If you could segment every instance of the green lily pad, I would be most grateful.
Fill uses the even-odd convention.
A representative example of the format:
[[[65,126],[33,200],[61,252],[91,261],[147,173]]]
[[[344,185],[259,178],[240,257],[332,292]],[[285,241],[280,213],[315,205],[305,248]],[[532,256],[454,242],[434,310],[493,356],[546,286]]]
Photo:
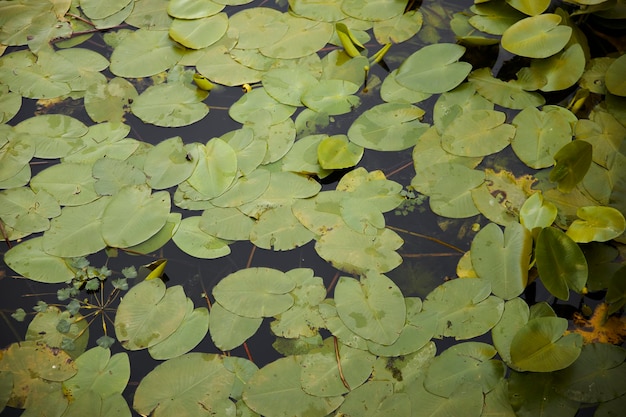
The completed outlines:
[[[518,72],[518,80],[503,81],[494,77],[491,73],[489,68],[481,68],[474,71],[468,76],[468,80],[477,87],[475,88],[481,95],[494,103],[510,109],[523,109],[529,107],[536,107],[544,104],[545,100],[541,94],[525,91],[528,89],[535,90],[545,83],[545,79],[537,86],[529,87],[524,84],[522,80],[525,73]]]
[[[119,353],[112,356],[110,351],[101,347],[94,347],[78,357],[75,362],[77,369],[76,375],[63,382],[63,388],[69,398],[77,399],[87,392],[92,391],[96,393],[103,399],[123,392],[130,378],[130,363],[127,353]]]
[[[418,120],[425,114],[423,110],[410,104],[394,103],[383,103],[365,111],[356,119],[350,127],[347,134],[350,141],[365,148],[384,151],[396,151],[406,149],[415,145],[420,135],[424,133],[430,126]]]
[[[290,206],[279,206],[281,207],[271,208],[263,212],[255,223],[251,226],[249,238],[251,242],[255,245],[262,248],[277,251],[281,251],[290,250],[304,245],[313,239],[314,235],[311,231],[303,226],[293,214]]]
[[[520,210],[520,223],[531,231],[536,228],[542,228],[549,227],[556,219],[558,212],[557,207],[549,201],[545,201],[541,192],[533,194],[525,201]]]
[[[127,77],[136,78],[154,75],[173,66],[181,59],[183,52],[170,37],[167,30],[153,30],[139,29],[126,36],[114,50],[111,56],[111,61],[110,70],[116,75],[120,77]]]
[[[234,410],[229,414],[223,408],[231,408],[222,403],[227,402],[233,407],[235,405],[227,399],[236,375],[225,368],[222,357],[214,354],[194,352],[171,359],[158,365],[142,379],[135,393],[133,407],[140,414],[161,417],[176,415],[199,415],[206,414],[208,409],[228,415],[234,415]],[[167,380],[167,384],[162,383]]]
[[[592,161],[592,147],[589,143],[582,140],[574,140],[561,148],[554,156],[556,163],[549,176],[550,181],[558,182],[558,190],[564,193],[568,193],[582,180],[589,169]]]
[[[530,315],[528,304],[522,299],[518,297],[511,300],[506,301],[504,307],[504,311],[500,320],[493,328],[491,332],[493,343],[502,359],[507,365],[512,366],[511,363],[510,349],[513,338],[518,331],[528,322]]]
[[[587,243],[593,241],[602,242],[611,240],[623,234],[626,229],[626,221],[623,214],[619,211],[612,207],[594,206],[589,207],[580,207],[577,211],[577,215],[580,219],[573,221],[566,233],[574,241],[580,243]]]
[[[348,113],[360,104],[360,98],[354,95],[360,86],[349,81],[334,79],[329,80],[322,80],[318,83],[310,85],[301,95],[301,100],[303,104],[312,110],[330,115],[339,115]]]
[[[318,22],[285,14],[282,20],[288,25],[288,29],[282,38],[266,46],[260,48],[260,52],[264,55],[272,58],[291,59],[303,57],[316,52],[324,47],[331,37],[333,33],[333,25],[326,22]]]
[[[406,307],[402,299],[402,294],[399,288],[388,278],[381,274],[371,273],[362,277],[358,280],[346,277],[341,277],[335,289],[335,302],[339,316],[349,329],[361,337],[383,345],[389,345],[397,340],[404,326],[406,314]]]
[[[164,340],[180,326],[185,316],[187,302],[182,286],[176,286],[166,289],[165,285],[162,280],[157,278],[143,281],[131,288],[121,301],[115,317],[115,333],[122,346],[129,350],[138,350],[150,347]]]
[[[211,338],[217,347],[224,351],[229,351],[239,346],[256,333],[260,326],[263,320],[261,317],[255,318],[245,317],[234,313],[226,309],[218,302],[212,304],[209,327]]]
[[[190,146],[184,146],[181,136],[176,136],[162,141],[148,151],[144,164],[143,169],[147,177],[147,183],[154,189],[165,189],[179,184],[190,177],[198,161],[190,155]]]
[[[567,320],[556,317],[539,317],[531,320],[515,334],[511,343],[511,362],[517,368],[525,371],[538,372],[552,372],[566,368],[574,362],[581,353],[582,343],[582,336],[578,334],[563,334],[567,328]]]
[[[189,85],[177,83],[166,83],[152,86],[147,89],[134,100],[131,106],[132,112],[144,122],[166,127],[177,127],[190,125],[204,118],[209,113],[209,107],[202,102],[208,96],[208,92]]]
[[[342,11],[348,15],[363,20],[377,21],[390,19],[396,16],[401,15],[404,11],[405,5],[403,1],[391,0],[373,0],[364,4],[358,0],[344,0],[341,5]]]
[[[551,227],[546,227],[540,232],[536,244],[535,253],[537,268],[543,284],[551,294],[560,299],[569,300],[569,289],[581,293],[587,280],[588,272],[588,266],[581,249],[570,237],[558,229]]]
[[[175,18],[184,19],[196,19],[213,15],[218,13],[223,10],[225,6],[223,4],[219,4],[211,0],[172,0],[168,2],[167,9],[168,14]]]
[[[374,31],[374,35],[379,44],[383,45],[389,43],[397,44],[405,41],[409,39],[419,32],[422,27],[423,21],[423,16],[421,12],[417,10],[412,10],[389,19],[374,22],[373,31]]]
[[[559,25],[562,19],[559,15],[555,14],[546,13],[539,15],[526,18],[514,24],[506,30],[502,36],[501,43],[503,48],[512,53],[526,57],[535,58],[546,58],[557,53],[566,45],[570,38],[572,31],[571,27],[563,25]]]
[[[335,169],[342,169],[351,167],[357,165],[363,156],[364,150],[361,146],[355,144],[349,141],[346,135],[335,135],[321,140],[317,148],[317,158],[322,169],[326,170]]]
[[[176,231],[172,236],[173,242],[183,251],[188,254],[197,258],[206,259],[213,259],[228,255],[231,251],[228,242],[217,237],[207,233],[198,226],[202,220],[201,216],[191,216],[182,220]]]
[[[29,141],[25,135],[17,135],[17,137],[12,137],[11,140],[3,141],[0,147],[0,180],[3,181],[8,179],[18,174],[26,166],[33,156],[35,152],[35,147],[33,143]],[[8,134],[9,132],[3,130],[3,134]]]
[[[13,247],[6,252],[4,256],[4,262],[14,271],[21,275],[34,281],[50,283],[58,283],[65,282],[72,279],[76,272],[68,265],[64,259],[47,253],[43,249],[43,237],[36,237]]]
[[[586,60],[582,47],[576,43],[568,47],[563,51],[548,58],[532,61],[530,68],[536,77],[545,78],[546,82],[540,89],[547,92],[563,90],[568,88],[575,84],[580,78],[585,70]]]
[[[146,175],[140,170],[128,162],[109,158],[104,158],[97,161],[94,165],[92,174],[96,181],[94,185],[95,191],[100,195],[112,195],[116,194],[123,188],[127,186],[141,185],[146,183]]]
[[[461,83],[467,76],[472,68],[469,63],[457,61],[465,52],[465,48],[461,45],[441,43],[426,46],[409,56],[401,65],[395,78],[398,83],[408,88],[426,93],[434,94],[449,91]]]
[[[624,54],[618,58],[611,64],[607,70],[605,77],[606,88],[609,92],[618,96],[626,96],[626,85],[623,79],[620,74],[623,74],[626,67],[626,56]]]
[[[228,28],[228,16],[224,13],[219,13],[211,16],[194,19],[174,19],[169,29],[169,34],[171,38],[185,47],[193,49],[200,49],[208,47],[218,41],[226,32]]]
[[[515,134],[515,127],[505,123],[506,116],[504,113],[492,110],[472,110],[470,111],[464,111],[449,124],[442,133],[442,146],[444,150],[456,155],[474,157],[484,156],[501,151],[508,145]]]
[[[225,192],[233,182],[237,175],[237,157],[233,148],[226,142],[218,138],[213,138],[204,146],[198,146],[197,163],[191,175],[187,180],[190,185],[199,192],[209,198],[218,196]]]
[[[80,148],[82,144],[81,137],[87,133],[88,129],[82,122],[70,116],[59,114],[52,115],[48,114],[34,117],[25,120],[17,124],[14,128],[16,132],[29,134],[28,138],[35,146],[35,151],[34,156],[40,158],[51,159],[60,158],[74,152]]]
[[[47,219],[56,217],[61,214],[61,209],[59,205],[51,195],[44,191],[34,193],[29,187],[20,187],[0,191],[0,214],[3,224],[26,233],[32,233],[46,231],[50,226],[50,221]]]
[[[164,340],[148,348],[149,353],[154,359],[161,360],[170,359],[185,354],[194,348],[203,340],[207,333],[209,328],[209,311],[203,307],[194,309],[192,301],[188,298],[187,301],[187,310],[183,320],[178,328]]]
[[[277,10],[266,7],[257,7],[239,11],[230,17],[230,26],[237,36],[237,48],[244,49],[253,49],[269,47],[276,42],[280,41],[287,33],[289,29],[289,25],[283,14]]]
[[[302,94],[310,87],[318,83],[317,78],[312,74],[304,69],[298,68],[291,69],[287,68],[277,68],[266,72],[262,77],[263,86],[268,94],[281,103],[293,106],[302,106],[301,98]]]
[[[295,288],[296,282],[281,271],[263,267],[243,269],[230,274],[220,281],[213,289],[213,294],[216,300],[226,309],[236,314],[252,318],[269,317],[284,312],[293,305],[294,299],[289,292]]]
[[[490,281],[493,294],[507,300],[513,299],[521,294],[526,287],[528,279],[528,273],[532,248],[532,240],[530,232],[519,223],[512,222],[505,228],[504,235],[497,224],[490,223],[477,234],[472,242],[470,251],[472,264],[479,277]]]
[[[53,306],[49,306],[44,312],[38,312],[30,323],[26,332],[25,340],[38,342],[46,345],[51,348],[55,348],[59,349],[64,347],[63,351],[69,355],[74,360],[85,351],[89,338],[89,333],[88,324],[80,314],[72,315],[66,310],[62,311],[58,308]],[[62,322],[65,328],[59,328]],[[66,347],[67,342],[72,342],[67,345]]]

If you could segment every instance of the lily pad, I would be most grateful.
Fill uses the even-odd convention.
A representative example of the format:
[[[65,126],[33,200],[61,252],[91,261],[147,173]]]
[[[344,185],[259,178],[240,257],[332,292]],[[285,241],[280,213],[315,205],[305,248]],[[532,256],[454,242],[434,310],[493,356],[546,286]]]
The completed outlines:
[[[260,326],[263,320],[261,317],[255,318],[245,317],[232,312],[226,309],[217,301],[212,306],[209,326],[211,337],[216,346],[223,351],[229,351],[239,346],[256,333]]]
[[[199,225],[202,220],[201,216],[191,216],[182,220],[176,231],[172,236],[173,242],[183,251],[188,254],[197,258],[206,259],[213,259],[228,255],[231,251],[227,241],[225,241],[202,230]]]
[[[130,378],[130,363],[127,353],[119,353],[112,356],[109,350],[97,346],[87,351],[78,357],[75,362],[77,369],[77,374],[62,383],[64,391],[68,397],[74,399],[79,398],[88,391],[92,391],[96,393],[103,399],[123,392]]]
[[[572,31],[571,27],[563,25],[559,25],[562,19],[559,15],[555,14],[546,13],[539,15],[526,18],[514,24],[506,30],[502,36],[501,43],[502,47],[512,53],[526,57],[533,58],[546,58],[557,53],[566,45],[570,38]]]
[[[587,243],[593,241],[602,242],[611,240],[623,234],[626,229],[626,221],[623,214],[619,211],[612,207],[594,206],[588,207],[580,207],[577,211],[577,215],[580,219],[575,220],[569,227],[566,233],[573,241],[580,243]]]
[[[110,70],[116,75],[120,77],[129,77],[136,78],[154,75],[173,66],[182,58],[183,50],[170,38],[167,30],[153,30],[139,29],[126,36],[114,50],[111,56],[111,61]]]
[[[134,100],[131,106],[132,112],[145,123],[150,123],[158,126],[169,127],[177,127],[190,125],[204,118],[209,113],[209,107],[202,102],[208,96],[208,92],[191,86],[178,83],[166,83],[152,86],[147,89]]]
[[[58,283],[65,282],[72,279],[75,275],[75,271],[68,265],[64,259],[47,253],[43,249],[43,237],[36,237],[13,247],[6,252],[4,256],[4,262],[13,270],[19,274],[34,281],[50,283]]]
[[[200,49],[205,48],[217,42],[226,32],[228,28],[228,16],[224,13],[219,13],[211,16],[194,19],[174,19],[169,29],[169,34],[171,38],[185,47],[193,49]]]

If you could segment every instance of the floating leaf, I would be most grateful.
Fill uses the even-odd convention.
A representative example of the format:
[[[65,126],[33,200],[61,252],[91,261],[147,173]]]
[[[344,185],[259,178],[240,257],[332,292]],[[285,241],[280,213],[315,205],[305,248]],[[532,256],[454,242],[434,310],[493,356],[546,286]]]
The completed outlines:
[[[188,352],[197,346],[205,337],[209,328],[209,311],[205,307],[193,309],[193,301],[187,298],[187,310],[183,320],[179,327],[163,341],[149,347],[148,351],[153,358],[159,360],[165,360],[180,356]]]
[[[442,146],[444,150],[456,155],[472,157],[483,156],[498,152],[508,146],[515,133],[515,128],[511,125],[504,123],[507,116],[503,113],[491,110],[473,110],[469,111],[465,111],[455,118],[442,132]]]
[[[560,299],[569,300],[569,288],[577,292],[581,292],[587,280],[588,270],[587,263],[579,246],[568,236],[557,228],[547,227],[542,230],[537,239],[535,254],[538,271],[543,284],[551,294]]]
[[[73,399],[79,398],[89,391],[95,392],[103,399],[116,394],[121,394],[125,389],[130,377],[130,362],[126,353],[119,353],[112,356],[110,350],[99,347],[94,347],[81,355],[76,359],[75,364],[77,368],[77,373],[71,378],[63,382],[63,387],[65,395]]]
[[[192,187],[208,198],[220,196],[232,184],[237,174],[237,156],[233,148],[226,142],[218,138],[213,138],[204,146],[197,146],[197,163],[191,175],[187,180]]]
[[[369,149],[388,151],[396,151],[406,149],[415,145],[420,135],[426,131],[429,126],[418,121],[424,114],[423,110],[410,104],[394,103],[384,103],[367,110],[358,117],[349,128],[347,135],[351,142]]]
[[[144,164],[143,169],[147,177],[147,183],[154,189],[165,189],[177,185],[188,178],[192,173],[198,161],[190,155],[191,146],[184,146],[181,136],[176,136],[162,141],[148,151]]]
[[[13,247],[6,252],[4,256],[4,262],[13,270],[19,274],[34,281],[50,283],[58,283],[65,282],[72,279],[75,273],[73,269],[66,263],[64,259],[59,257],[50,255],[44,251],[42,245],[43,241],[43,237],[36,237]]]
[[[438,315],[438,325],[435,337],[448,336],[460,340],[469,339],[485,333],[491,329],[499,320],[504,309],[504,301],[498,297],[490,296],[491,287],[488,281],[480,279],[454,279],[441,285],[431,292],[424,301],[423,308],[424,312]]]
[[[167,13],[173,17],[181,19],[196,19],[213,15],[218,13],[226,7],[222,4],[219,4],[211,0],[173,0],[168,2],[167,9]]]
[[[580,207],[577,211],[577,215],[580,219],[574,221],[569,227],[566,233],[572,240],[578,243],[587,243],[592,241],[603,242],[611,240],[621,235],[626,229],[626,221],[623,214],[619,211],[612,207],[594,206],[588,207]]]
[[[322,169],[342,169],[351,167],[357,165],[362,157],[364,152],[363,148],[349,141],[346,135],[335,135],[321,140],[317,148],[317,158]]]
[[[185,47],[193,49],[200,49],[208,47],[218,41],[226,32],[228,28],[228,16],[224,13],[219,13],[209,17],[205,17],[196,19],[174,19],[169,29],[169,34],[171,38]]]
[[[132,77],[136,78],[154,75],[171,67],[181,59],[183,52],[170,37],[167,30],[153,30],[139,29],[126,36],[114,50],[111,56],[111,61],[110,70],[116,75],[122,77]]]
[[[626,68],[626,56],[622,55],[614,61],[608,68],[606,72],[605,79],[606,87],[610,93],[614,94],[618,96],[626,96],[626,85],[624,82],[623,77],[619,74],[623,74]]]
[[[424,375],[422,374],[417,377],[415,381],[408,385],[405,390],[409,396],[411,403],[411,409],[432,417],[441,417],[462,415],[466,417],[477,417],[481,416],[484,399],[481,388],[478,384],[465,384],[454,392],[447,398],[436,395],[428,391],[424,386]]]
[[[114,0],[107,2],[103,3],[96,0],[81,0],[80,3],[81,9],[89,18],[94,19],[102,19],[107,17],[117,12],[125,7],[132,0]]]
[[[213,289],[213,294],[216,300],[225,308],[233,313],[252,318],[269,317],[284,312],[293,305],[294,299],[289,293],[296,285],[295,281],[281,271],[262,267],[244,269],[230,274],[220,281]]]
[[[465,342],[450,347],[433,360],[428,368],[424,382],[424,387],[431,393],[448,398],[464,384],[479,385],[484,393],[491,391],[504,376],[506,370],[502,362],[493,358],[497,352],[493,346],[480,342]]]
[[[102,237],[109,246],[123,248],[139,244],[156,234],[164,225],[169,214],[171,205],[169,193],[165,192],[150,193],[150,188],[141,186],[130,186],[123,189],[113,197],[105,209],[102,218]],[[129,205],[132,210],[129,212]]]
[[[86,204],[95,200],[100,197],[96,192],[94,187],[95,179],[92,175],[92,166],[88,164],[64,163],[53,165],[45,169],[32,178],[30,186],[36,193],[43,190],[52,195],[61,205],[72,206]]]
[[[257,221],[251,226],[249,240],[255,245],[262,248],[277,251],[281,251],[290,250],[304,245],[313,239],[314,235],[311,231],[304,227],[292,213],[290,206],[280,206],[282,207],[271,208],[263,212]]]
[[[50,223],[49,218],[56,217],[61,214],[61,210],[57,202],[51,195],[44,191],[34,193],[29,187],[20,187],[0,191],[0,214],[3,224],[26,233],[31,233],[45,231],[50,227]]]
[[[535,58],[546,58],[558,52],[566,45],[570,38],[572,31],[571,27],[563,25],[559,25],[562,19],[559,15],[547,13],[536,16],[529,17],[521,20],[510,27],[504,33],[501,40],[501,44],[503,48],[512,53],[526,57]]]
[[[325,22],[318,22],[307,19],[297,17],[287,14],[282,18],[289,26],[287,31],[283,37],[276,41],[266,46],[260,48],[260,52],[264,55],[272,58],[291,59],[303,57],[316,52],[324,47],[331,37],[333,33],[333,25]]]
[[[547,9],[550,4],[550,0],[505,0],[508,4],[521,12],[531,16],[535,16],[541,14]]]
[[[282,39],[289,29],[289,25],[283,14],[277,10],[266,7],[255,7],[237,12],[230,17],[230,28],[237,34],[237,48],[244,49],[254,49],[268,47]]]
[[[555,373],[556,390],[572,400],[590,403],[609,401],[626,394],[626,382],[621,376],[626,369],[624,361],[626,357],[626,352],[622,347],[601,343],[594,343],[583,346],[579,358],[569,367]]]
[[[533,60],[530,67],[531,72],[535,73],[535,77],[545,78],[546,82],[540,89],[547,92],[567,89],[576,83],[582,75],[585,69],[586,61],[584,52],[580,44],[575,43],[563,51],[552,56],[541,60]],[[561,27],[569,27],[567,26],[558,26]]]
[[[474,71],[468,76],[468,80],[475,85],[477,92],[494,103],[510,109],[524,109],[528,107],[535,107],[545,104],[545,99],[539,94],[526,91],[527,87],[519,79],[506,82],[492,76],[489,68],[481,68]],[[520,78],[521,72],[517,73]],[[540,86],[533,88],[534,89],[539,88]]]
[[[43,249],[51,255],[62,257],[75,257],[86,256],[97,252],[106,247],[101,231],[103,214],[111,198],[102,198],[93,202],[78,207],[64,207],[60,215],[52,220],[50,228],[44,233],[42,243]]]
[[[245,317],[232,312],[226,309],[218,302],[212,304],[209,327],[211,338],[217,347],[224,351],[229,351],[239,346],[256,333],[262,322],[262,317],[255,318]]]
[[[349,329],[358,335],[379,344],[388,345],[397,340],[404,326],[406,314],[406,307],[402,299],[402,294],[399,288],[388,278],[383,275],[371,273],[358,280],[346,277],[341,277],[335,289],[335,301],[339,316]]]
[[[266,72],[262,77],[263,87],[269,95],[281,103],[293,106],[302,106],[301,98],[302,94],[309,88],[317,84],[318,80],[309,72],[300,68],[288,69],[290,68],[277,68]]]
[[[582,345],[582,336],[574,334],[563,335],[567,327],[567,320],[555,317],[540,317],[531,320],[515,334],[511,343],[511,362],[515,367],[525,371],[538,372],[550,372],[566,368],[574,362],[580,354]]]
[[[165,285],[161,279],[145,280],[131,288],[121,301],[115,317],[115,335],[125,349],[132,350],[137,350],[150,347],[164,340],[179,327],[184,318],[187,304],[185,295],[181,286],[175,286],[166,290]]]
[[[536,228],[542,228],[549,227],[557,217],[558,211],[556,206],[548,201],[545,201],[541,192],[533,194],[525,201],[520,210],[520,223],[531,231]]]
[[[82,144],[81,137],[86,134],[88,129],[83,123],[76,119],[66,115],[57,114],[53,115],[41,115],[27,119],[17,124],[14,128],[16,132],[29,134],[28,140],[35,145],[35,157],[50,159],[60,158],[76,151]]]
[[[348,15],[358,19],[376,21],[390,19],[403,13],[405,6],[404,1],[390,0],[373,0],[364,4],[358,0],[346,0],[342,2],[341,7],[342,11]]]
[[[387,19],[375,22],[373,28],[375,37],[379,44],[393,43],[395,44],[403,42],[411,38],[421,29],[423,22],[423,16],[421,12],[417,10],[412,10],[390,19]]]
[[[493,328],[491,333],[494,345],[498,351],[499,356],[511,367],[510,347],[514,336],[528,322],[530,315],[528,304],[522,299],[518,297],[511,300],[506,301],[504,305],[504,311],[500,320]]]
[[[208,209],[203,212],[202,217],[198,224],[198,228],[208,234],[222,239],[231,240],[248,240],[255,220],[243,214],[239,209],[233,207],[229,208],[214,207]]]
[[[513,299],[521,294],[526,287],[532,247],[532,240],[530,232],[518,223],[512,222],[505,228],[504,235],[497,224],[490,223],[477,234],[472,242],[470,252],[473,266],[480,278],[488,280],[491,284],[493,294],[507,300]]]
[[[208,95],[208,92],[195,88],[190,85],[185,85],[178,83],[166,83],[149,87],[133,101],[131,106],[132,112],[144,122],[166,127],[177,127],[190,125],[204,118],[209,111],[208,106],[202,102]]]
[[[435,94],[450,91],[464,80],[471,70],[471,64],[464,62],[458,62],[459,58],[465,53],[465,47],[454,44],[441,43],[426,46],[409,56],[401,65],[395,78],[398,83],[408,88],[422,92]]]
[[[302,92],[301,100],[303,104],[312,110],[330,115],[339,115],[348,113],[360,104],[360,97],[353,95],[359,90],[359,85],[343,80],[331,79],[329,80],[322,80],[318,83],[310,86]]]
[[[226,369],[221,356],[213,354],[194,352],[168,360],[157,366],[142,379],[135,393],[133,407],[140,414],[161,417],[176,415],[200,415],[215,411],[217,415],[231,415],[224,410],[226,401],[233,407],[233,403],[227,400],[236,375]],[[167,384],[162,383],[167,380]]]
[[[512,123],[516,128],[515,135],[511,142],[511,146],[518,157],[527,165],[535,169],[546,168],[554,164],[553,156],[561,148],[571,141],[572,131],[570,124],[563,113],[559,111],[541,111],[533,107],[527,107],[515,116]]]
[[[72,316],[68,310],[62,311],[53,306],[48,306],[45,310],[37,313],[29,325],[26,333],[25,340],[33,341],[44,344],[51,348],[60,348],[74,359],[75,359],[84,352],[88,342],[89,336],[88,324],[83,317],[79,314]],[[72,342],[72,348],[64,347],[68,340]],[[64,323],[68,326],[60,330],[60,323]]]
[[[568,399],[559,393],[555,388],[555,380],[552,373],[517,372],[513,371],[509,378],[508,389],[510,402],[517,416],[560,415],[565,416],[573,416],[577,413],[580,403],[577,401]]]
[[[575,140],[562,147],[554,156],[556,163],[549,176],[550,181],[557,182],[559,191],[566,193],[570,192],[584,177],[590,167],[592,160],[592,147],[589,143],[582,140]]]
[[[228,255],[231,251],[227,242],[205,232],[199,227],[201,220],[201,216],[192,216],[183,219],[172,237],[173,242],[182,250],[186,253],[197,258],[206,259],[213,259]]]
[[[35,147],[23,134],[12,140],[1,140],[0,151],[0,181],[6,180],[18,174],[28,163],[33,156],[35,151]],[[3,130],[3,134],[7,134],[9,133]]]
[[[229,109],[228,113],[231,118],[243,124],[247,122],[254,121],[259,113],[264,115],[269,113],[270,119],[269,124],[272,125],[282,122],[290,117],[295,110],[294,106],[283,104],[279,102],[271,96],[263,89],[259,88],[241,96]]]

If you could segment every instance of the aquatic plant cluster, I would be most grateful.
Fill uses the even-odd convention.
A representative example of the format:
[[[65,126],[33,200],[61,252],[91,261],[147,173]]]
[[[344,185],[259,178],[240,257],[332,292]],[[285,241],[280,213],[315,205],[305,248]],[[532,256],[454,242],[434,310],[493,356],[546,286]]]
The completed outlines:
[[[594,417],[619,415],[626,404],[625,339],[626,269],[624,262],[626,195],[626,57],[622,43],[606,33],[625,24],[626,3],[608,0],[477,0],[467,9],[446,2],[397,0],[279,0],[275,2],[241,0],[0,0],[0,231],[8,247],[3,260],[18,276],[42,283],[69,284],[56,293],[63,308],[39,302],[23,342],[11,344],[0,352],[0,407],[22,408],[27,416],[109,416],[151,415],[156,416],[508,416],[574,416],[581,407],[596,406]],[[318,256],[346,275],[329,285],[310,268],[249,267],[224,276],[205,296],[208,307],[196,307],[181,285],[165,285],[162,261],[138,270],[131,266],[114,275],[107,267],[91,267],[88,256],[103,252],[154,253],[171,241],[192,258],[213,259],[228,256],[232,242],[247,241],[265,250],[287,251],[313,242]],[[457,265],[457,277],[444,282],[424,297],[408,296],[386,274],[402,264],[402,237],[385,224],[392,212],[418,218],[425,204],[441,218],[464,219],[482,215],[486,220]],[[153,126],[177,128],[201,122],[209,112],[213,93],[244,88],[227,114],[242,127],[204,142],[189,142],[176,135],[153,145],[129,136],[131,117]],[[407,185],[363,166],[362,157],[372,151],[411,153],[415,174]],[[227,354],[255,334],[266,319],[282,357],[260,368],[250,359]],[[582,308],[571,323],[545,302],[532,303],[523,293],[537,279],[555,300],[595,294],[596,309]],[[129,395],[130,360],[141,349],[159,362]],[[507,152],[526,167],[522,177],[489,164],[489,159]],[[41,113],[13,123],[24,99],[37,100]],[[356,114],[342,134],[322,133],[343,116]],[[478,65],[474,51],[499,50],[498,61]],[[100,316],[105,335],[90,346],[89,327]],[[63,104],[79,102],[89,121],[63,113]],[[193,351],[209,337],[222,354]],[[334,173],[343,174],[332,190],[320,182]],[[437,355],[434,339],[457,340]],[[393,49],[400,42],[412,50],[408,57]],[[31,164],[44,161],[48,165],[32,175]],[[599,52],[589,46],[592,41],[612,48]],[[104,40],[104,48],[88,46],[92,39]],[[373,94],[382,101],[363,110]],[[20,308],[13,316],[22,321],[28,313]],[[115,342],[126,351],[110,354]],[[455,39],[441,39],[451,29]]]

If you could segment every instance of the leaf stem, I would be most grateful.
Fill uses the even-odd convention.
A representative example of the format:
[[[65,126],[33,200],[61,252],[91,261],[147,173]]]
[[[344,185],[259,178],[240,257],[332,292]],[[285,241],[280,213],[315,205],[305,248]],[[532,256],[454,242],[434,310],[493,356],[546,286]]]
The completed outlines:
[[[338,341],[336,336],[333,336],[334,342],[334,347],[337,364],[338,369],[341,381],[346,388],[351,391],[351,388],[345,378],[343,373],[341,364],[340,360],[340,356],[338,346]]]
[[[410,231],[400,228],[388,225],[386,227],[392,230],[408,234],[417,237],[432,241],[441,245],[447,247],[456,251],[463,254],[465,253],[465,251],[451,244],[445,242],[433,237],[426,235]]]

